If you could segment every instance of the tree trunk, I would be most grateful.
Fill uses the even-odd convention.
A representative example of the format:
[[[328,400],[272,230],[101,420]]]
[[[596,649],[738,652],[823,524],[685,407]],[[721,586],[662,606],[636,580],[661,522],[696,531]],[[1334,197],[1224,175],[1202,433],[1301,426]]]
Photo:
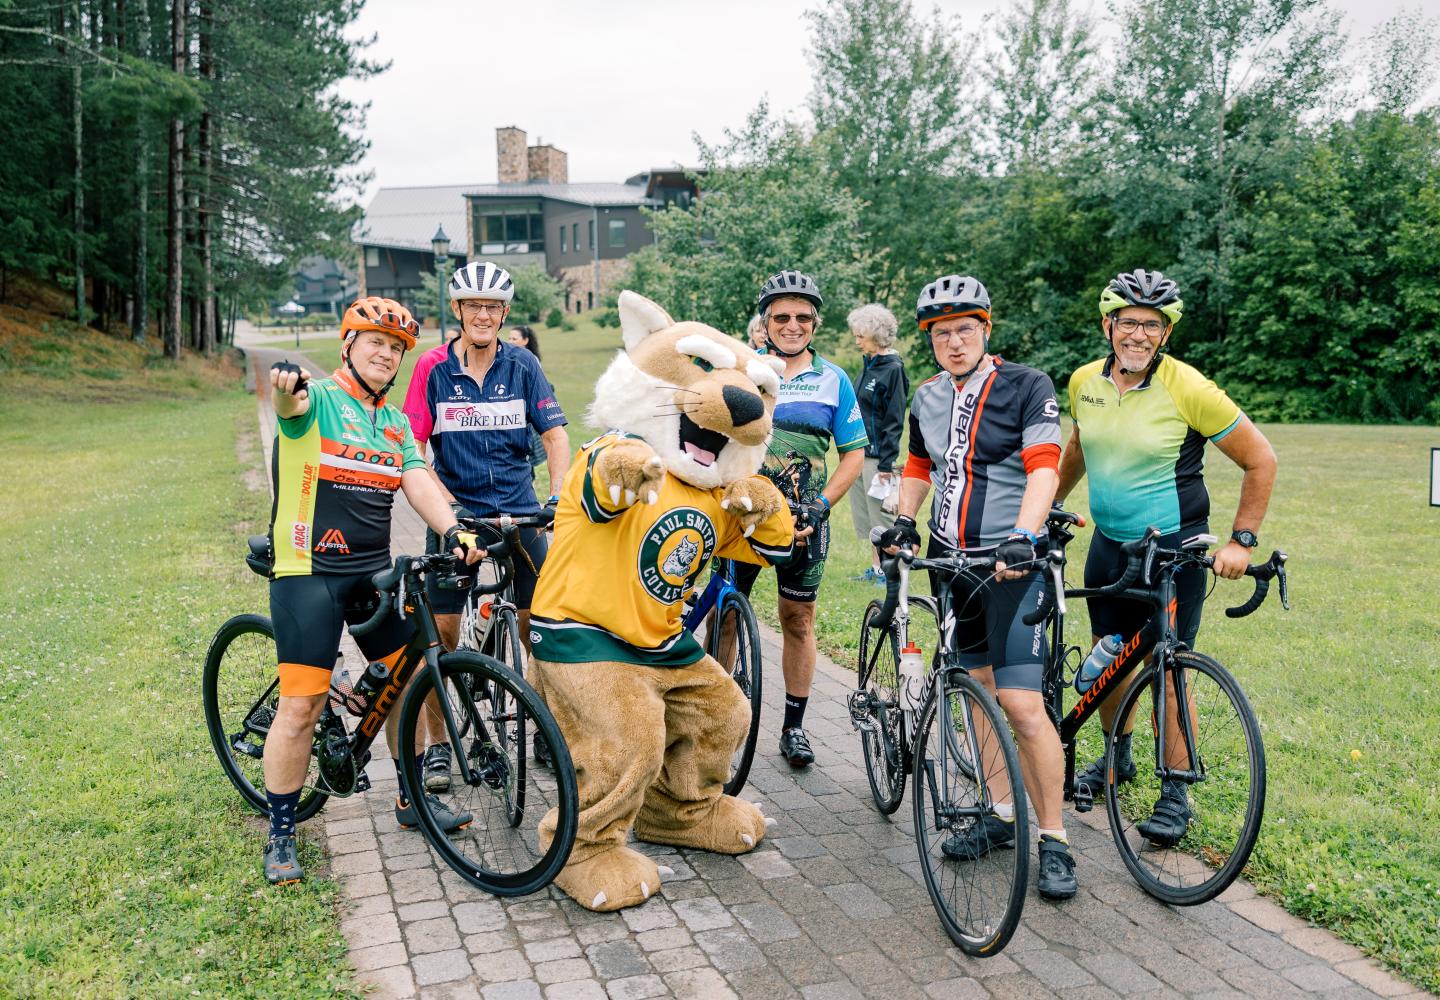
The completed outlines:
[[[84,255],[85,228],[84,207],[84,173],[82,80],[81,54],[78,50],[82,28],[80,6],[77,1],[73,6],[76,44],[71,47],[72,69],[72,97],[71,110],[74,153],[74,214],[73,218],[74,244],[75,312],[77,322],[83,324],[87,321],[86,308]]]
[[[148,233],[149,153],[146,117],[143,112],[137,113],[135,129],[135,203],[136,219],[133,250],[131,336],[134,342],[142,344],[146,341],[148,321]],[[143,60],[149,60],[149,35],[148,0],[141,0],[136,4],[137,20],[134,34],[136,55]]]
[[[184,225],[184,183],[183,179],[184,121],[177,113],[170,121],[167,202],[167,255],[165,337],[166,354],[174,360],[180,357],[182,341],[182,316]],[[187,53],[186,6],[190,0],[172,0],[171,36],[173,72],[183,75],[186,71]]]
[[[214,125],[208,101],[199,124],[199,173],[201,188],[198,206],[197,221],[202,273],[200,351],[207,356],[214,354],[217,344],[217,335],[211,205],[213,181],[212,177],[215,145]],[[213,82],[215,71],[212,50],[213,9],[210,3],[202,0],[199,9],[199,77]]]

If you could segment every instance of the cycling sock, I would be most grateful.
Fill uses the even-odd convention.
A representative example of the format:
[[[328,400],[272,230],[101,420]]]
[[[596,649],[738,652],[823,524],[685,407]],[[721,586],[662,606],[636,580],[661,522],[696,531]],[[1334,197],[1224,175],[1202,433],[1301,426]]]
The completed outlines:
[[[399,806],[402,808],[408,805],[410,801],[406,789],[405,780],[400,761],[397,758],[394,762],[396,772],[398,789],[397,793]]]
[[[270,838],[296,835],[296,810],[301,793],[300,789],[284,794],[271,792],[267,787],[266,793],[270,811]]]
[[[1014,807],[1013,803],[997,803],[994,807],[994,812],[997,817],[1003,821],[1009,823],[1014,821]]]
[[[804,714],[808,700],[808,696],[802,697],[792,695],[787,692],[784,701],[784,717],[781,731],[801,728]]]
[[[1068,839],[1065,829],[1062,827],[1058,829],[1041,829],[1038,831],[1040,840],[1044,840],[1045,836],[1068,845]]]

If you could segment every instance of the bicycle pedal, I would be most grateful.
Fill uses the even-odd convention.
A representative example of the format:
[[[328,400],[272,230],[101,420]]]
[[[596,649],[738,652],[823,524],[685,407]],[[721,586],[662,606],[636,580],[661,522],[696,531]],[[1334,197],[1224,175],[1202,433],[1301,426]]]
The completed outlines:
[[[234,752],[257,760],[263,759],[263,746],[252,743],[241,734],[237,734],[230,740],[230,746]]]
[[[368,773],[362,772],[358,777],[355,783],[355,792],[364,792],[370,790],[371,784]]]
[[[1091,811],[1094,805],[1093,796],[1086,785],[1078,785],[1073,794],[1072,799],[1074,808],[1077,813],[1085,813]]]
[[[848,706],[852,724],[857,729],[865,728],[865,724],[869,722],[870,712],[869,694],[865,689],[859,689],[851,693],[848,700]]]

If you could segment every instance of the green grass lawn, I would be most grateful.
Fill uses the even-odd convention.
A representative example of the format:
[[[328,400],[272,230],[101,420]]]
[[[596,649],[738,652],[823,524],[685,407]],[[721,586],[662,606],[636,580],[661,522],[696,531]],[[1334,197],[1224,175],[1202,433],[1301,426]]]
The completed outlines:
[[[1269,779],[1265,825],[1246,874],[1293,912],[1332,929],[1430,990],[1440,989],[1440,737],[1440,510],[1427,507],[1429,447],[1440,443],[1434,427],[1265,426],[1280,459],[1279,482],[1262,534],[1262,559],[1276,546],[1290,554],[1292,613],[1282,613],[1275,592],[1259,612],[1241,621],[1226,619],[1222,609],[1248,598],[1252,583],[1220,581],[1207,608],[1198,646],[1227,665],[1242,683],[1263,726]],[[861,611],[881,588],[852,580],[870,561],[869,547],[854,534],[847,503],[841,502],[832,515],[833,543],[816,619],[820,644],[839,664],[853,665]],[[569,418],[573,445],[599,431],[582,423],[596,378],[619,345],[619,332],[582,321],[573,333],[550,332],[543,342],[545,366]],[[1213,448],[1208,463],[1216,535],[1227,536],[1238,495],[1240,471]],[[1082,602],[1073,602],[1067,632],[1073,642],[1086,642],[1090,631]],[[755,592],[758,613],[774,625],[774,589],[766,576]],[[1070,547],[1072,583],[1076,585],[1090,538],[1087,528]],[[1084,483],[1068,506],[1086,512]],[[1098,724],[1091,724],[1095,739],[1085,752],[1099,753]]]
[[[178,367],[95,334],[72,334],[56,328],[51,336],[0,356],[8,392],[0,403],[0,442],[15,471],[0,486],[0,547],[4,552],[4,589],[0,596],[0,810],[0,997],[278,997],[355,995],[334,907],[336,890],[313,838],[303,838],[302,858],[317,877],[294,891],[272,892],[259,875],[264,829],[221,775],[203,723],[200,688],[203,655],[216,626],[233,612],[265,610],[265,587],[241,562],[243,538],[269,506],[263,476],[247,487],[241,473],[258,465],[254,398],[241,390],[237,369],[219,370],[189,361]],[[103,379],[48,372],[49,359],[72,357],[104,368]]]

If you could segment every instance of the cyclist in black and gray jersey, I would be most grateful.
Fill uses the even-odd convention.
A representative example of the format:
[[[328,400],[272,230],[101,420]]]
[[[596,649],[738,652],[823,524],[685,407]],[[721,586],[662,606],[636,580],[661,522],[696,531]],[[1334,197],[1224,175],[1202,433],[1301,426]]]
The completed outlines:
[[[909,418],[909,453],[902,477],[896,524],[880,538],[883,549],[921,544],[915,516],[934,484],[928,556],[939,559],[956,551],[997,558],[995,577],[967,574],[930,583],[952,587],[953,616],[942,623],[943,641],[959,648],[961,665],[996,695],[1016,735],[1025,785],[1034,804],[1040,828],[1038,889],[1043,897],[1061,899],[1072,897],[1078,889],[1061,814],[1064,763],[1058,736],[1047,716],[1040,689],[1046,638],[1041,624],[1025,627],[1022,613],[1037,606],[1044,589],[1035,549],[1055,493],[1061,440],[1055,391],[1048,375],[989,354],[990,298],[974,277],[949,275],[926,285],[917,302],[917,322],[929,334],[937,363],[943,371],[916,389]],[[1010,788],[995,788],[996,812],[964,833],[953,834],[941,846],[949,857],[971,860],[1016,840],[1013,805],[1008,805]]]

